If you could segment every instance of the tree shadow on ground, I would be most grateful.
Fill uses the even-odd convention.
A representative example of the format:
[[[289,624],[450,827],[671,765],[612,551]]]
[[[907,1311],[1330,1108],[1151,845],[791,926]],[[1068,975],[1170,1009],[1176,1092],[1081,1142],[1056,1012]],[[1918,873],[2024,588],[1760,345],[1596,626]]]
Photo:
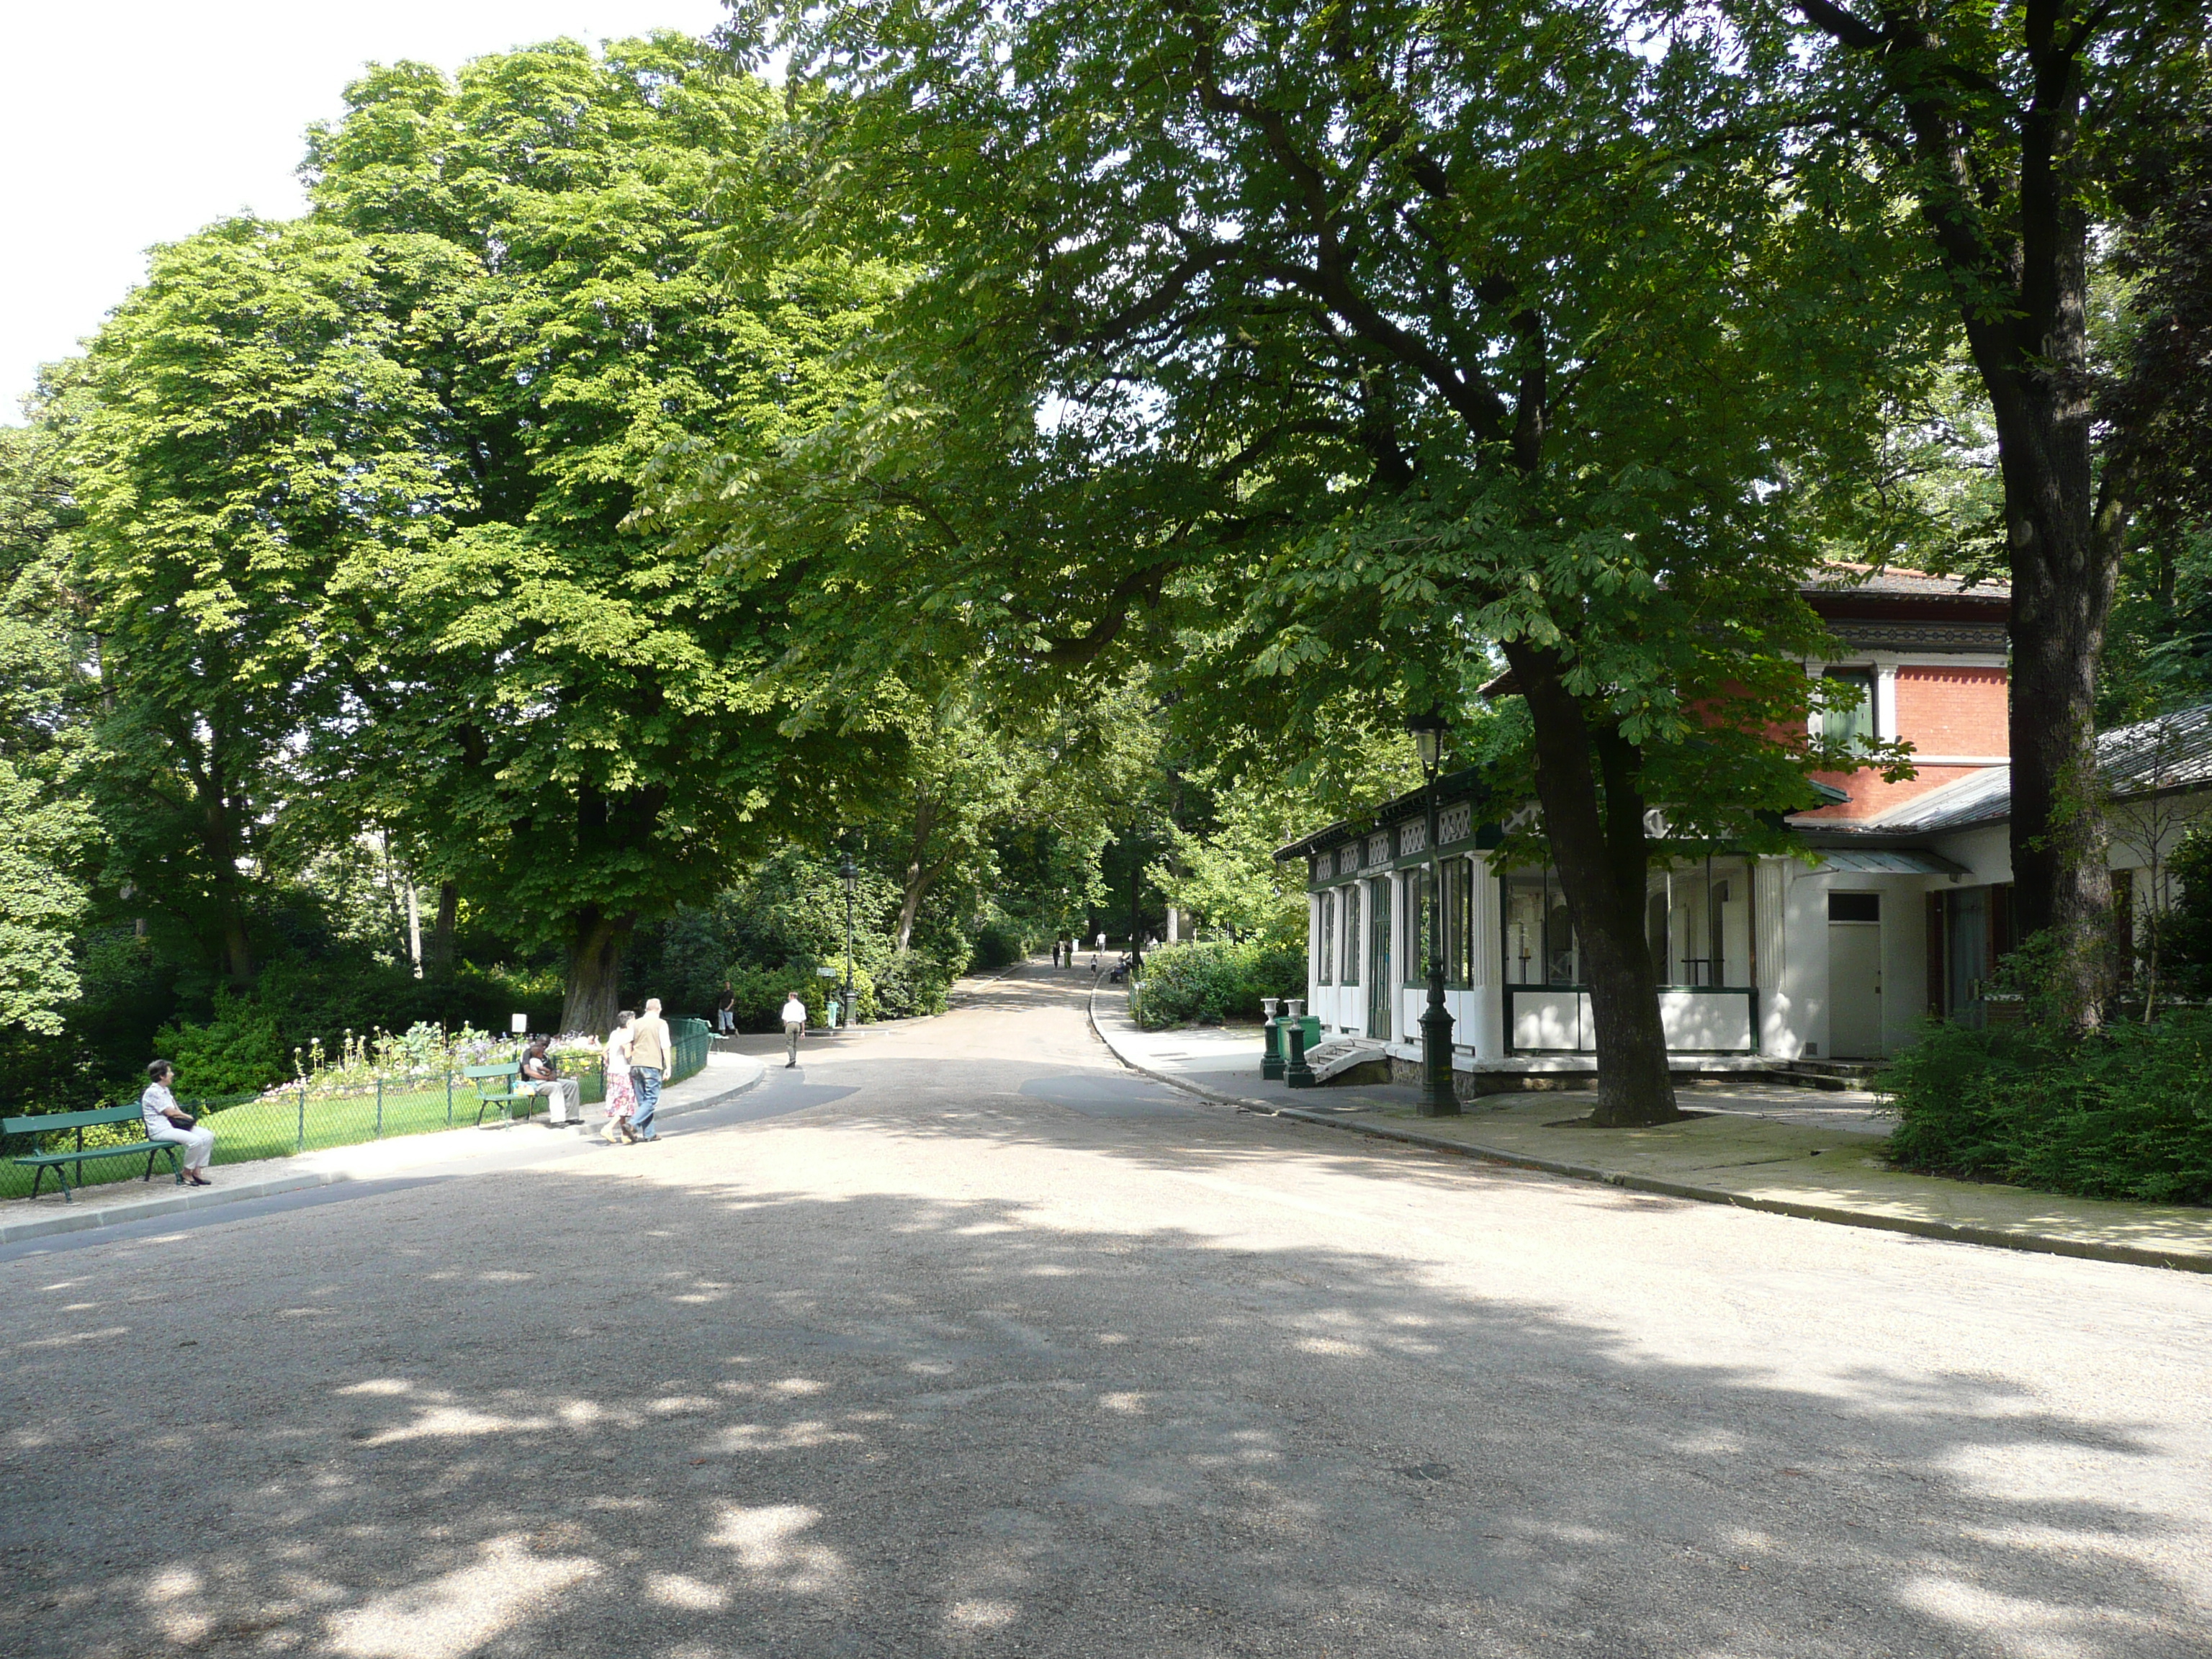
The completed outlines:
[[[2038,1408],[2010,1383],[1871,1367],[1818,1389],[1741,1365],[1686,1364],[1522,1299],[1445,1286],[1379,1250],[1247,1249],[1178,1229],[1053,1226],[1006,1200],[753,1189],[739,1182],[612,1175],[587,1185],[548,1175],[411,1188],[367,1203],[39,1267],[5,1292],[7,1570],[0,1647],[15,1656],[284,1652],[415,1659],[521,1654],[716,1655],[2178,1655],[2203,1651],[2189,1537],[2119,1483],[2169,1478],[2155,1433]]]

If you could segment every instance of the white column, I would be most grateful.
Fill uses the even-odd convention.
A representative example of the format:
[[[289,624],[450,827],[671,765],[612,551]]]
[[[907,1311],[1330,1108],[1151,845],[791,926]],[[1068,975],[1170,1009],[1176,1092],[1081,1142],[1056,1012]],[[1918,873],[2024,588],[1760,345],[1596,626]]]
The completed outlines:
[[[1309,890],[1308,1006],[1310,1012],[1319,1013],[1318,1000],[1321,988],[1319,967],[1320,933],[1320,894]]]
[[[1166,943],[1173,945],[1178,942],[1178,912],[1176,907],[1169,906],[1166,914]]]
[[[1875,671],[1872,712],[1875,738],[1885,740],[1895,739],[1899,735],[1896,700],[1897,664],[1877,662]]]
[[[1478,1059],[1497,1059],[1504,1054],[1502,991],[1499,980],[1503,946],[1503,921],[1498,903],[1497,876],[1486,855],[1475,854],[1469,859],[1472,874],[1472,947],[1474,955],[1469,975],[1474,1016],[1469,1039]]]
[[[1391,1041],[1404,1042],[1408,1029],[1405,1013],[1406,951],[1410,947],[1410,930],[1407,915],[1408,886],[1402,872],[1393,872],[1389,877],[1392,946],[1388,990],[1392,1017]]]
[[[1758,990],[1759,1052],[1766,1057],[1796,1058],[1799,1046],[1791,1033],[1792,996],[1789,974],[1787,915],[1790,859],[1766,858],[1757,860],[1753,878],[1755,951],[1754,983]]]

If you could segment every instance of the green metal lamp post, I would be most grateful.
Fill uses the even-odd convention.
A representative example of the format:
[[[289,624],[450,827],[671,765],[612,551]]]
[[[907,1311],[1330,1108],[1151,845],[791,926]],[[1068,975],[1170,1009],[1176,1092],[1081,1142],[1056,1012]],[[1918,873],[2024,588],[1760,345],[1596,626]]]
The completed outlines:
[[[842,1002],[844,1023],[848,1028],[855,1019],[854,952],[854,911],[859,872],[848,850],[842,856],[838,873],[844,890],[847,915],[846,969]]]
[[[1446,1008],[1443,927],[1443,866],[1438,845],[1438,820],[1436,790],[1446,727],[1440,717],[1432,713],[1409,719],[1407,728],[1414,739],[1425,781],[1426,844],[1430,857],[1429,902],[1431,921],[1429,931],[1428,1004],[1419,1020],[1422,1046],[1422,1078],[1417,1109],[1421,1116],[1458,1115],[1462,1109],[1453,1083],[1451,1060],[1452,1018]]]

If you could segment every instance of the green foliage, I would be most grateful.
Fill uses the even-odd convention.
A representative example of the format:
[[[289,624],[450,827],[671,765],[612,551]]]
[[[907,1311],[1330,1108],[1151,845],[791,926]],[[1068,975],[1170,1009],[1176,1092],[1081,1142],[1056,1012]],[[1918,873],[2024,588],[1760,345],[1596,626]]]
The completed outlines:
[[[181,1097],[220,1096],[258,1091],[282,1080],[292,1071],[273,1008],[221,989],[215,996],[213,1018],[205,1024],[182,1023],[163,1028],[155,1035],[157,1048],[176,1068],[173,1089]]]
[[[1307,966],[1304,948],[1257,940],[1243,943],[1211,942],[1164,947],[1146,955],[1141,981],[1131,998],[1133,1017],[1143,1029],[1156,1030],[1200,1022],[1256,1021],[1262,1017],[1261,998],[1304,996]]]
[[[1002,968],[1024,958],[1033,942],[1018,923],[1000,914],[988,917],[976,935],[974,953],[974,966],[989,970]]]
[[[2161,922],[2160,951],[2163,973],[2174,989],[2185,995],[2212,998],[2212,823],[2199,823],[2185,835],[2168,857],[2168,873],[2181,890],[2172,909]]]
[[[777,605],[757,603],[631,520],[641,477],[661,450],[711,438],[720,453],[751,453],[839,391],[830,354],[865,321],[876,276],[838,260],[717,270],[706,216],[715,168],[747,154],[775,109],[765,84],[727,71],[702,44],[665,34],[616,44],[602,59],[569,41],[474,60],[454,83],[419,64],[375,69],[349,89],[346,118],[313,135],[309,167],[315,217],[372,241],[430,240],[453,273],[412,315],[404,361],[440,396],[441,455],[468,485],[446,532],[350,561],[334,580],[331,644],[371,721],[334,729],[318,755],[345,799],[395,827],[422,862],[570,953],[568,1023],[603,1026],[617,997],[613,973],[633,927],[709,897],[732,863],[849,782],[874,751],[865,730],[835,744],[793,744],[778,729],[789,710],[754,683],[779,650]]]
[[[50,434],[0,428],[0,1028],[52,1036],[63,1029],[62,1010],[82,988],[69,940],[88,903],[78,866],[95,840],[95,828],[82,787],[92,753],[82,723],[72,720],[74,694],[82,690],[83,650],[70,623],[55,538],[76,514]]]
[[[431,440],[432,398],[396,352],[410,305],[441,268],[435,249],[372,246],[330,225],[234,220],[155,252],[148,281],[119,307],[94,341],[75,392],[46,412],[65,441],[83,520],[69,535],[89,628],[100,638],[100,811],[111,840],[110,882],[137,888],[187,930],[236,985],[249,981],[255,962],[246,924],[255,887],[286,867],[282,810],[299,780],[294,757],[302,729],[337,715],[339,690],[321,656],[331,586],[352,555],[386,560],[437,533],[457,487]]]
[[[2149,1024],[2118,1021],[2084,1038],[2068,1036],[2062,1023],[2035,1020],[1981,1030],[1935,1023],[1884,1072],[1883,1085],[1901,1121],[1888,1142],[1892,1162],[1907,1169],[2008,1182],[2077,1195],[2192,1204],[2212,1203],[2212,1012],[2172,1010]]]
[[[726,981],[738,996],[740,1023],[748,1030],[774,1030],[785,993],[796,987],[818,1014],[825,992],[817,987],[817,967],[844,968],[845,901],[835,858],[787,846],[739,876],[708,904],[684,906],[665,924],[643,933],[623,969],[624,1004],[635,1008],[648,995],[659,995],[671,1012],[709,1017]],[[945,989],[970,960],[972,937],[951,918],[921,905],[915,945],[904,954],[896,950],[892,931],[902,904],[898,880],[864,863],[855,899],[854,945],[862,1018],[901,1018],[943,1011]]]

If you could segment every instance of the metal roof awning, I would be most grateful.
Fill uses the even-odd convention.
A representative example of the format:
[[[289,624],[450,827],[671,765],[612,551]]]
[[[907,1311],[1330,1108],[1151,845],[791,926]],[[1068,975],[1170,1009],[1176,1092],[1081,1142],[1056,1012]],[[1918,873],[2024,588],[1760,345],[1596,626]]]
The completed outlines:
[[[1878,875],[1960,875],[1967,873],[1965,866],[1931,853],[1918,850],[1863,849],[1830,849],[1824,852],[1823,861],[1812,873],[1843,873]]]

